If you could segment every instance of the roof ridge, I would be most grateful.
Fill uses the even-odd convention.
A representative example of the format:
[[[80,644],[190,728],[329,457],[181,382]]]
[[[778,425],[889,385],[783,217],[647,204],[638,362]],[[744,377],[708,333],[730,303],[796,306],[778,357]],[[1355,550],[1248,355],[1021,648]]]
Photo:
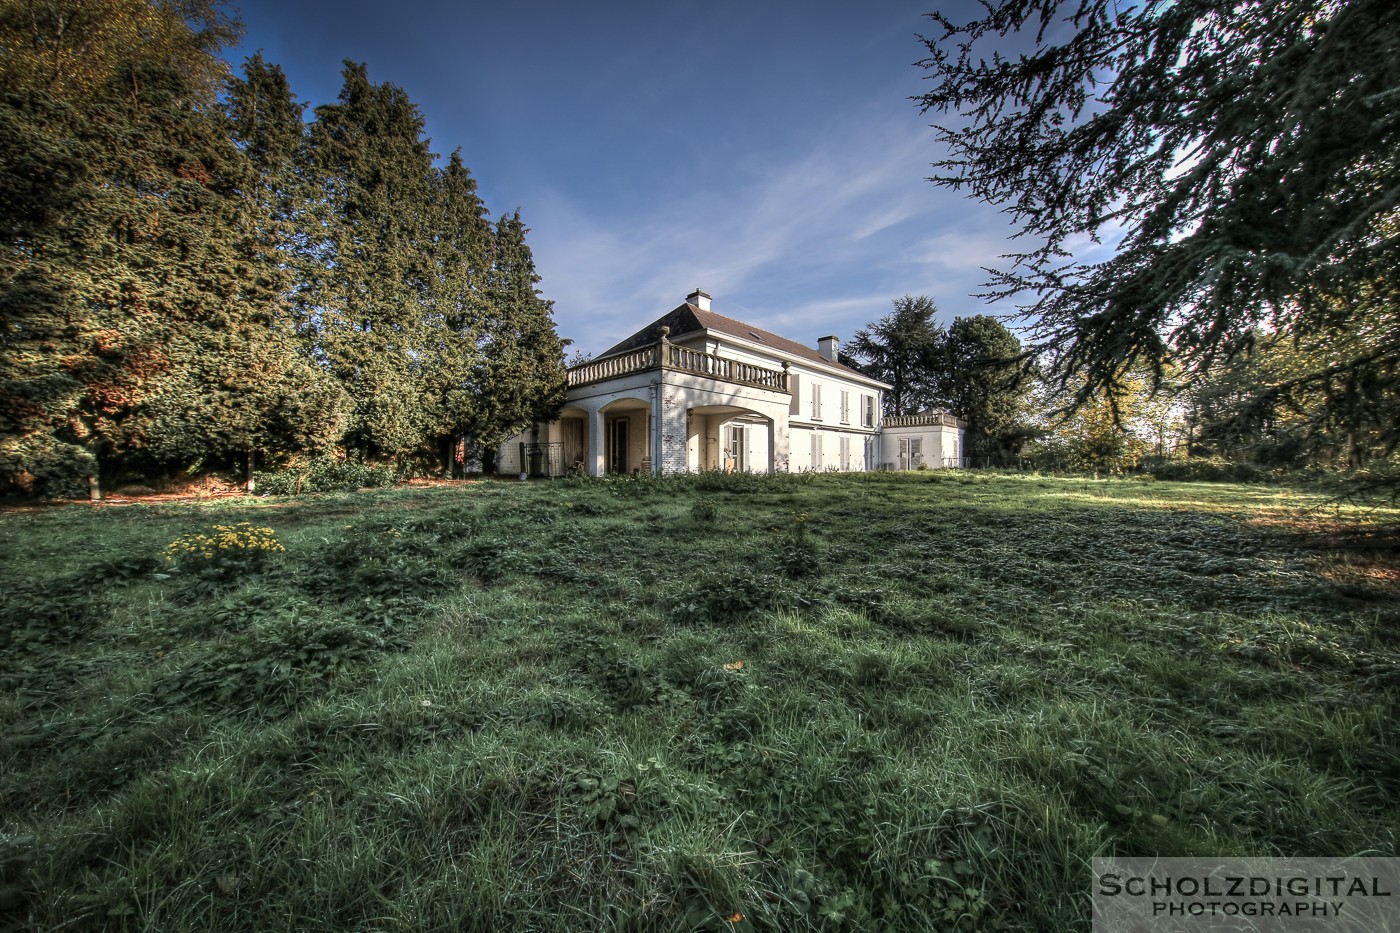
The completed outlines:
[[[686,301],[611,347],[594,359],[602,359],[639,349],[659,342],[661,327],[670,327],[669,338],[714,330],[745,340],[745,332],[765,347],[797,358],[807,363],[828,367],[864,379],[883,384],[854,368],[822,356],[816,349],[773,332],[712,310],[704,310]]]

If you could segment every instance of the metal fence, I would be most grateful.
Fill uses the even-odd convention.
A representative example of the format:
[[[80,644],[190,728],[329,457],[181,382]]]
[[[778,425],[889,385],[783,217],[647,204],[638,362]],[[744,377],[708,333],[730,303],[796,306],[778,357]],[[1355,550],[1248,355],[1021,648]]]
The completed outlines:
[[[525,474],[534,477],[558,477],[567,475],[572,465],[564,462],[563,442],[537,443],[519,442],[521,443],[504,445],[497,466],[497,473],[505,475]]]

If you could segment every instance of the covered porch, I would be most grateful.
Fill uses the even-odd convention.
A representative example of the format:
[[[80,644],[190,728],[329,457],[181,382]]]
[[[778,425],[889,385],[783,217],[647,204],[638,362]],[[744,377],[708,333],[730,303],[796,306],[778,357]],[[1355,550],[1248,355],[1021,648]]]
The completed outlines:
[[[686,470],[691,471],[759,472],[764,473],[775,472],[774,451],[774,421],[756,411],[725,404],[692,406],[687,412],[686,453]]]
[[[567,400],[557,419],[512,439],[502,451],[502,471],[554,476],[582,473],[593,476],[716,470],[775,472],[788,470],[789,371],[786,362],[781,370],[761,367],[670,343],[664,326],[659,343],[602,360],[586,362],[569,370]]]
[[[683,438],[683,471],[775,472],[786,467],[774,461],[776,421],[755,410],[721,402],[691,406],[668,419],[647,399],[628,397],[611,401],[595,409],[572,404],[563,409],[558,419],[516,439],[503,450],[502,472],[554,477],[578,474],[598,476],[675,472],[666,469],[656,456],[657,447]]]

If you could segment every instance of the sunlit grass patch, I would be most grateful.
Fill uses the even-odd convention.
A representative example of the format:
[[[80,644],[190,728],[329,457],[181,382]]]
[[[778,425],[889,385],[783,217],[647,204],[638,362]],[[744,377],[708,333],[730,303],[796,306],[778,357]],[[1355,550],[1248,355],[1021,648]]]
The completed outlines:
[[[30,928],[232,929],[479,928],[566,930],[1086,929],[1087,863],[1095,854],[1386,854],[1399,842],[1400,751],[1391,726],[1400,684],[1395,602],[1376,512],[1323,509],[1311,496],[1283,489],[935,473],[506,483],[195,507],[167,505],[0,516],[0,687],[4,891]],[[214,526],[271,528],[283,550],[214,582],[163,558],[170,543]]]

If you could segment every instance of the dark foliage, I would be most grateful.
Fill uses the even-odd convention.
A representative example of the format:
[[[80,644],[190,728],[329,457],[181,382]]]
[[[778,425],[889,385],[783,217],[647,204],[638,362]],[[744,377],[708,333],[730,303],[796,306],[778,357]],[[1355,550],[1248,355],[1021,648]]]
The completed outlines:
[[[1335,352],[1257,394],[1273,407],[1305,393],[1321,397],[1307,415],[1311,438],[1337,430],[1369,435],[1379,451],[1393,453],[1400,439],[1400,274],[1400,164],[1400,19],[1391,0],[1289,0],[1268,4],[1157,0],[1126,6],[1107,0],[1001,0],[968,25],[931,13],[941,32],[926,40],[931,89],[919,102],[945,120],[938,137],[949,150],[932,181],[1004,208],[1030,242],[991,283],[991,296],[1020,296],[1037,324],[1037,345],[1052,372],[1084,398],[1115,388],[1127,371],[1148,369],[1161,378],[1170,362],[1189,380],[1247,348],[1253,327],[1281,333],[1309,351],[1353,337]],[[1119,239],[1111,259],[1079,263],[1071,255],[1086,239]]]

